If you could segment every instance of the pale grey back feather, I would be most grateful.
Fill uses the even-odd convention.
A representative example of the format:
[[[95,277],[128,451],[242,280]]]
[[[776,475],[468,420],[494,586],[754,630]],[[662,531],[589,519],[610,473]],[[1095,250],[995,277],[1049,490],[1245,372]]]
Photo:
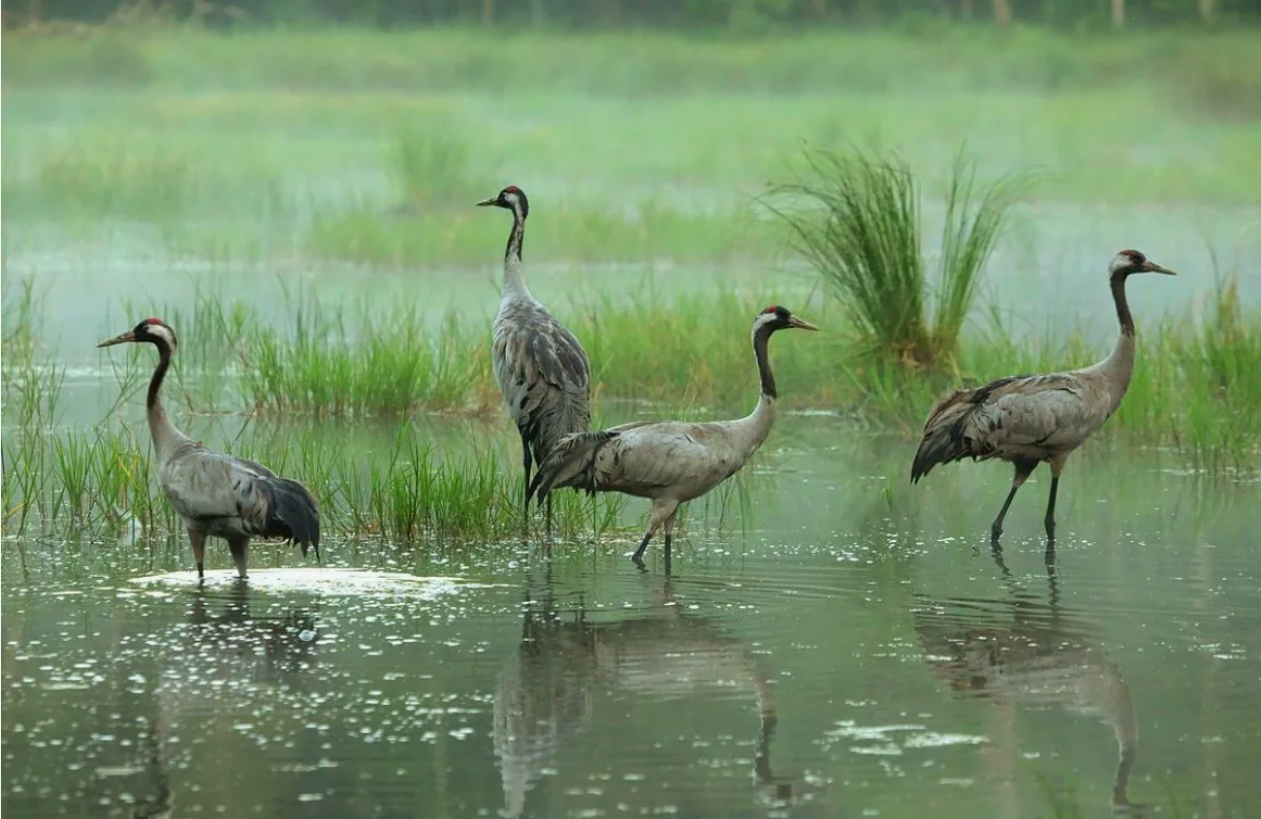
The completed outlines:
[[[912,468],[912,481],[928,473],[934,465],[967,458],[1039,461],[1064,456],[1076,449],[1110,417],[1121,401],[1125,388],[1097,367],[1076,371],[1005,378],[972,390],[956,390],[934,406],[926,419],[923,437]]]
[[[564,436],[588,429],[590,421],[590,368],[587,356],[578,340],[553,316],[534,299],[527,295],[503,300],[493,327],[492,368],[512,420],[530,443],[536,460],[542,462]]]
[[[160,466],[160,485],[173,507],[189,526],[223,537],[273,537],[279,534],[276,530],[277,516],[301,540],[311,539],[318,547],[319,533],[318,510],[314,500],[300,484],[279,477],[269,469],[251,460],[211,452],[199,443],[189,440],[174,451]],[[297,508],[290,510],[278,508],[278,502],[300,492],[302,498],[295,498]],[[286,511],[291,511],[293,519],[283,517]]]
[[[683,503],[705,494],[737,472],[763,443],[770,428],[773,410],[763,409],[748,417],[735,421],[696,423],[670,421],[633,423],[600,431],[579,434],[565,438],[542,466],[534,484],[542,497],[555,487],[572,487],[592,492],[614,491],[646,498],[666,497]]]

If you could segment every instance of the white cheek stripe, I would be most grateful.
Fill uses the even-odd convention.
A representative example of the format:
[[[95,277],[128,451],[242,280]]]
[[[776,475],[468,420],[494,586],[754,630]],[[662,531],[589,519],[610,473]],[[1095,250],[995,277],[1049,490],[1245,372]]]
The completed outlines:
[[[169,346],[174,347],[175,343],[173,335],[165,326],[159,325],[148,325],[148,332],[153,335],[162,338]]]

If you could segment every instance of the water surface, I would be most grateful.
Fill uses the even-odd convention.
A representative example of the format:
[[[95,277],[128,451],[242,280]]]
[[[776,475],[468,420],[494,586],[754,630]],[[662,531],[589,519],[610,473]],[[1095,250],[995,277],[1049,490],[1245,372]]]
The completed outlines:
[[[372,541],[326,543],[323,567],[281,548],[259,548],[247,584],[232,580],[225,548],[212,548],[208,581],[197,584],[185,542],[4,541],[3,565],[4,808],[19,816],[692,816],[943,816],[1107,816],[1126,804],[1140,815],[1251,817],[1261,812],[1254,771],[1261,760],[1260,560],[1255,551],[1256,485],[1204,480],[1164,454],[1093,445],[1074,459],[1061,491],[1061,537],[1054,567],[1045,566],[1040,527],[1046,480],[1027,483],[1009,515],[1005,552],[991,554],[985,528],[1006,491],[1007,470],[995,465],[953,467],[908,490],[906,443],[849,434],[834,418],[789,418],[776,432],[749,485],[755,503],[742,528],[692,517],[668,573],[655,546],[645,573],[625,560],[635,531],[589,543],[441,544],[429,550]],[[632,502],[628,525],[645,510]]]

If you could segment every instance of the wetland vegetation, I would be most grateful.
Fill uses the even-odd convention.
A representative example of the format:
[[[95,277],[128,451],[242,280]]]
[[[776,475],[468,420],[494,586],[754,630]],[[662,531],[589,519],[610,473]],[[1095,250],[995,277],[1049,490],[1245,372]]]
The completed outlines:
[[[276,815],[356,815],[355,788],[370,780],[385,816],[438,804],[446,816],[500,809],[548,816],[624,802],[694,815],[730,815],[752,802],[809,817],[844,803],[894,817],[932,800],[947,815],[1091,816],[1123,795],[1174,815],[1253,816],[1257,811],[1255,687],[1257,477],[1261,472],[1261,290],[1250,266],[1261,253],[1261,48],[1251,28],[1072,33],[1037,27],[936,26],[740,37],[636,32],[254,30],[218,34],[153,18],[86,28],[6,30],[3,54],[3,543],[6,808],[57,816],[52,792],[125,816],[174,789],[190,807],[247,811],[242,792],[277,801]],[[634,544],[647,503],[557,494],[557,543],[545,561],[521,527],[519,453],[490,374],[489,346],[506,222],[472,206],[511,182],[532,197],[524,264],[531,289],[582,341],[591,359],[596,426],[643,418],[731,418],[757,400],[748,319],[768,304],[786,304],[825,331],[771,347],[784,413],[756,462],[689,510],[679,579],[633,576],[617,555]],[[1124,405],[1071,465],[1062,510],[1064,568],[1045,576],[1032,500],[1013,506],[1007,558],[975,557],[1006,469],[956,466],[913,490],[906,481],[924,414],[942,392],[1005,375],[1088,365],[1110,348],[1116,331],[1104,266],[1123,247],[1139,247],[1180,275],[1132,285],[1139,360]],[[141,398],[155,359],[148,348],[99,354],[94,344],[152,314],[172,325],[181,340],[164,396],[180,426],[215,449],[256,459],[307,484],[321,504],[329,568],[307,575],[285,548],[257,549],[251,589],[191,586],[188,569],[187,543],[152,474]],[[902,168],[884,203],[860,171],[862,158]],[[828,232],[828,211],[871,217],[869,234]],[[1047,700],[1029,692],[1049,667],[1076,692]],[[537,736],[506,723],[511,713],[539,715],[556,733]],[[418,750],[386,772],[378,739]],[[55,738],[82,758],[22,754]],[[227,758],[258,760],[269,781],[224,765]],[[57,649],[70,622],[85,624],[70,650]],[[79,715],[71,728],[48,722],[57,707]],[[767,712],[767,678],[778,702],[778,728]],[[983,644],[1004,659],[978,669]],[[265,700],[290,710],[256,718]],[[1085,709],[1106,722],[1060,717]],[[748,794],[729,784],[754,772]]]

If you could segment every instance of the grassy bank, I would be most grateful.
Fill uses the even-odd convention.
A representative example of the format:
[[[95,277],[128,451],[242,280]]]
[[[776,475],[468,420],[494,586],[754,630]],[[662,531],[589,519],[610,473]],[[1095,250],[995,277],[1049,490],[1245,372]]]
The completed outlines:
[[[398,432],[392,441],[362,452],[318,431],[314,418],[389,416],[396,419],[421,410],[482,414],[493,422],[489,440],[509,441],[489,372],[483,321],[462,327],[453,313],[445,334],[428,333],[413,311],[333,312],[311,302],[280,312],[297,318],[272,325],[243,306],[203,298],[194,314],[177,317],[187,326],[167,400],[180,412],[242,412],[288,420],[287,432],[251,441],[240,453],[307,481],[322,501],[331,533],[380,535],[396,540],[451,538],[498,539],[518,532],[521,487],[515,451],[478,445],[434,448],[398,419],[385,423]],[[128,400],[123,413],[92,430],[57,431],[60,372],[55,365],[36,367],[36,348],[22,345],[31,311],[14,309],[6,317],[4,500],[6,532],[51,526],[114,532],[135,524],[146,531],[172,531],[175,521],[147,471],[148,437],[137,405],[153,361],[152,349],[138,348],[123,356],[115,376]],[[1232,281],[1225,278],[1197,320],[1187,316],[1140,322],[1140,361],[1125,403],[1100,436],[1176,448],[1196,467],[1212,472],[1255,471],[1261,464],[1261,318],[1240,308]],[[763,301],[725,291],[688,298],[646,293],[631,302],[592,302],[561,315],[586,345],[591,357],[598,415],[625,399],[659,402],[649,415],[702,417],[742,415],[756,398],[756,379],[747,337],[749,321]],[[824,328],[824,334],[776,339],[771,351],[784,402],[789,406],[833,409],[866,428],[901,430],[909,448],[931,403],[945,389],[1014,373],[1048,371],[1087,364],[1106,353],[1071,334],[1016,344],[999,327],[971,328],[962,337],[956,374],[935,376],[922,369],[873,365],[862,342],[850,334],[837,312],[802,293],[776,295]],[[613,525],[625,501],[602,499],[595,509],[566,492],[560,502],[560,531],[568,536]]]
[[[1091,37],[1030,30],[999,33],[962,27],[923,35],[837,32],[745,42],[643,34],[498,36],[474,32],[246,32],[229,37],[180,29],[90,31],[76,37],[6,32],[3,194],[10,207],[5,240],[21,239],[25,223],[53,221],[83,238],[142,225],[156,230],[165,248],[183,255],[240,254],[432,265],[485,259],[485,248],[502,242],[503,227],[469,206],[512,180],[537,197],[529,251],[535,260],[703,259],[774,255],[784,237],[751,231],[742,211],[802,139],[824,149],[852,142],[898,148],[918,167],[945,170],[949,151],[963,141],[996,165],[1045,170],[1040,198],[1078,202],[1254,205],[1261,182],[1261,91],[1251,85],[1261,74],[1261,32],[1144,33]]]
[[[1159,80],[1186,92],[1185,101],[1226,110],[1242,108],[1258,113],[1255,91],[1261,69],[1251,29],[1071,32],[1025,27],[1000,32],[988,26],[928,25],[923,31],[820,30],[812,34],[763,38],[690,37],[651,32],[562,34],[531,32],[512,35],[450,28],[393,32],[348,29],[245,31],[226,36],[173,26],[118,25],[67,32],[38,28],[6,34],[2,73],[7,88],[44,88],[75,84],[112,88],[124,87],[231,90],[406,90],[410,92],[532,92],[631,95],[721,94],[734,91],[770,94],[848,91],[886,93],[908,87],[937,91],[963,89],[1068,91]]]

